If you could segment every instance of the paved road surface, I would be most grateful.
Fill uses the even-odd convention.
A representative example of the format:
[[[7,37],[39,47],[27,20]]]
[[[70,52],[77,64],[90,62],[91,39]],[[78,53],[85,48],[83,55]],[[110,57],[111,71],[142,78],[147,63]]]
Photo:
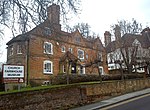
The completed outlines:
[[[125,94],[120,96],[115,97],[105,100],[98,102],[83,106],[71,109],[70,110],[150,110],[150,88],[149,88],[139,91],[134,92]],[[132,106],[128,105],[127,108],[128,109],[117,108],[117,107],[114,109],[113,109],[114,107],[119,104],[120,105],[122,101],[123,106],[122,104],[122,106],[119,107],[125,106],[123,105],[127,103],[130,102],[132,101],[136,104],[133,104]],[[136,100],[140,99],[140,101],[134,102],[135,98]],[[138,106],[135,109],[134,105]],[[105,107],[110,107],[108,108],[102,109]],[[145,108],[143,109],[142,107],[144,106]],[[114,106],[110,106],[112,105],[116,105]],[[146,98],[145,96],[146,94]],[[144,100],[143,98],[144,96]],[[133,108],[131,107],[133,106]]]
[[[109,107],[98,109],[101,110],[150,110],[150,94],[147,94],[145,95],[131,99],[124,101],[120,103],[115,104],[111,106],[107,106]]]

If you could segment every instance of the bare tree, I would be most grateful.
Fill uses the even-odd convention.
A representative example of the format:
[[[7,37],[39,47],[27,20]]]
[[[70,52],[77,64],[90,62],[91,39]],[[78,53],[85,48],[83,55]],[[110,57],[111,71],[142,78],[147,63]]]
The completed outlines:
[[[102,83],[102,74],[99,67],[100,66],[101,66],[103,62],[102,58],[103,60],[103,56],[101,56],[105,53],[102,51],[98,49],[100,48],[96,47],[96,51],[92,53],[91,51],[91,55],[89,59],[88,57],[88,60],[85,65],[85,67],[88,67],[86,68],[90,67],[89,71],[90,71],[91,74],[95,68],[96,69],[98,73],[99,77],[100,83]]]
[[[74,27],[71,27],[67,25],[65,29],[69,32],[72,32],[78,29],[83,37],[87,37],[90,36],[90,32],[91,32],[90,28],[91,28],[89,24],[87,23],[77,23],[79,24],[72,26]]]
[[[91,30],[91,26],[87,23],[77,23],[79,24],[73,26],[73,27],[68,26],[70,25],[66,25],[65,30],[68,32],[73,32],[77,30],[79,30],[79,31],[83,37],[89,39],[89,40],[94,39],[100,36],[98,35],[100,34],[97,34]]]
[[[145,71],[144,77],[146,77],[146,74],[149,74],[150,76],[150,44],[149,46],[150,38],[150,28],[148,27],[144,29],[143,30],[141,33],[142,33],[142,37],[143,37],[147,38],[145,42],[146,44],[147,42],[147,48],[143,49],[141,49],[140,53],[138,54],[140,54],[138,58],[139,58],[141,62],[140,61],[140,66],[138,67],[143,68],[144,65]]]
[[[80,4],[80,0],[26,0],[28,1],[22,0],[1,0],[0,3],[0,23],[1,25],[9,27],[12,30],[13,34],[15,30],[16,32],[16,26],[17,28],[19,23],[19,28],[22,33],[26,32],[28,28],[34,24],[34,25],[38,25],[39,24],[45,20],[46,20],[47,16],[47,7],[49,7],[49,5],[54,4],[60,5],[61,13],[64,22],[65,21],[67,20],[67,14],[71,11],[77,14],[79,9]]]
[[[82,36],[87,36],[85,37],[89,36],[90,32],[90,25],[87,23],[79,23],[73,27],[73,31],[74,30],[78,29],[80,32]]]
[[[135,35],[140,33],[142,29],[142,27],[141,23],[139,23],[134,19],[131,20],[133,21],[121,20],[117,22],[119,23],[111,26],[111,27],[114,33],[116,32],[115,27],[118,26],[120,30],[118,31],[121,31],[116,34],[116,35],[120,35],[118,36],[114,36],[118,39],[116,39],[116,43],[115,48],[120,50],[121,55],[122,59],[118,59],[114,61],[116,62],[120,62],[118,63],[121,67],[122,65],[121,61],[122,63],[123,61],[129,73],[131,73],[133,68],[133,65],[137,65],[135,64],[136,62],[136,57],[138,49],[139,46],[137,45],[132,45],[129,41],[133,39],[131,38],[135,36]],[[121,35],[124,36],[124,38],[121,38]],[[127,37],[128,35],[128,38],[125,38]]]
[[[138,45],[136,45],[128,46],[126,42],[125,44],[123,40],[122,45],[120,49],[121,53],[121,54],[123,58],[123,60],[127,68],[128,72],[128,73],[132,73],[133,66],[136,61],[137,52],[138,48]]]
[[[117,25],[119,26],[121,30],[121,34],[123,35],[127,33],[136,34],[140,33],[142,30],[142,24],[137,22],[133,17],[132,21],[124,20],[122,20],[118,21]],[[114,32],[114,27],[115,29],[116,25],[117,24],[113,25],[110,26],[112,31]]]
[[[67,51],[60,59],[60,66],[62,63],[65,67],[66,65],[66,77],[67,75],[66,81],[68,85],[69,83],[69,79],[70,69],[73,64],[77,64],[80,65],[80,59],[74,55],[69,51]]]

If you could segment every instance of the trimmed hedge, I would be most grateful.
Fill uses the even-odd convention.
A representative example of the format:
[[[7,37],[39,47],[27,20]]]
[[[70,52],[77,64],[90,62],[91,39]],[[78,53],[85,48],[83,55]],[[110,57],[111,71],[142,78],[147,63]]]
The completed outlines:
[[[70,85],[72,83],[89,82],[96,81],[100,81],[100,76],[96,75],[79,75],[73,74],[75,75],[71,74],[73,75],[68,75],[69,77],[69,81]],[[60,75],[53,77],[51,77],[51,81],[50,79],[51,84],[66,84],[67,82],[67,75],[65,74],[61,75]],[[121,76],[120,74],[116,74],[114,75],[102,75],[101,78],[102,76],[102,81],[115,80],[121,80]],[[142,78],[143,76],[143,74],[124,74],[124,79],[129,79]]]

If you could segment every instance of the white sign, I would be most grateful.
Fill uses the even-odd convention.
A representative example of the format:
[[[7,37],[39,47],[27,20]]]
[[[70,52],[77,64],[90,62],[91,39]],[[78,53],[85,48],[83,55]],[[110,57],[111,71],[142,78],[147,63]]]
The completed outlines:
[[[3,65],[3,78],[24,78],[24,66],[12,65]]]

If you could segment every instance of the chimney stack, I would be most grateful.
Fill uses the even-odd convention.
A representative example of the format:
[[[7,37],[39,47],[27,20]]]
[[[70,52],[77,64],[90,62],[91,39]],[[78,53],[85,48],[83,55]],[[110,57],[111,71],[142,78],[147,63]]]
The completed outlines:
[[[53,4],[47,8],[47,11],[48,19],[50,23],[55,30],[58,29],[56,30],[61,30],[60,19],[60,6],[55,4]]]
[[[105,48],[111,41],[111,35],[109,31],[105,31],[104,36]]]
[[[114,31],[115,31],[114,35],[115,33],[115,39],[118,40],[121,38],[121,29],[119,25],[115,25]]]

